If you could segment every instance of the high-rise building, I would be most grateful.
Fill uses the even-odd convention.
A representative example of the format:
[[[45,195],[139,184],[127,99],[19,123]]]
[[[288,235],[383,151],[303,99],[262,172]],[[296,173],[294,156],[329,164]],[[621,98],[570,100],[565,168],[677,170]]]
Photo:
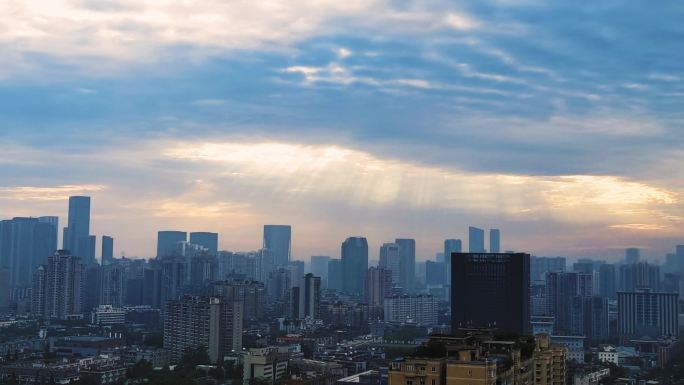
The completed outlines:
[[[470,226],[469,229],[469,253],[484,253],[485,251],[484,230],[482,229]]]
[[[636,248],[627,248],[625,251],[625,261],[627,264],[631,264],[636,263],[640,260],[640,249]]]
[[[64,319],[72,315],[81,313],[81,287],[82,283],[80,258],[72,255],[66,250],[60,250],[48,257],[45,280],[45,316],[48,318]]]
[[[310,263],[310,272],[316,276],[321,277],[321,282],[322,288],[328,288],[328,263],[331,257],[327,256],[311,256]]]
[[[121,308],[125,305],[126,283],[126,270],[124,266],[116,263],[101,266],[101,280],[100,299],[98,305],[110,305],[116,308]],[[83,309],[89,311],[93,309]]]
[[[551,272],[562,272],[566,270],[566,259],[563,257],[536,257],[532,256],[530,261],[531,271],[531,279],[532,283],[545,283],[546,279],[546,273]]]
[[[392,287],[392,272],[384,267],[370,267],[367,273],[365,287],[365,300],[370,305],[383,307],[384,299],[385,298],[391,295]]]
[[[616,280],[616,274],[615,265],[606,263],[599,266],[598,277],[599,290],[598,291],[600,296],[610,299],[616,299],[616,293],[617,289]]]
[[[633,291],[646,288],[655,291],[660,290],[660,267],[646,262],[636,262],[636,263],[621,265],[619,271],[619,285],[621,291]]]
[[[573,320],[572,322],[573,311],[572,302],[574,297],[588,298],[592,296],[592,276],[588,274],[569,272],[548,272],[546,275],[546,300],[549,313],[555,317],[555,332],[573,335]]]
[[[222,363],[224,355],[241,351],[242,325],[242,306],[240,302],[226,301],[219,297],[202,297],[184,296],[183,298],[169,302],[166,306],[166,310],[164,322],[164,348],[169,350],[172,362],[179,362],[181,358],[187,349],[206,348],[211,362]]]
[[[570,335],[585,336],[589,341],[596,342],[606,341],[609,337],[609,326],[608,303],[606,298],[602,297],[588,297],[576,296],[571,298],[570,305]]]
[[[191,232],[189,236],[190,236],[190,243],[194,244],[199,245],[207,249],[209,254],[216,255],[218,251],[218,234],[211,232]]]
[[[451,257],[452,253],[456,252],[458,253],[462,252],[462,241],[459,239],[446,239],[444,242],[444,259],[446,267],[446,284],[450,286],[451,280]]]
[[[342,291],[343,287],[342,283],[343,281],[343,276],[342,263],[341,259],[330,259],[328,262],[328,289],[338,291]]]
[[[400,276],[401,266],[400,247],[395,243],[384,243],[380,248],[379,256],[379,260],[378,267],[380,267],[391,271],[392,277],[392,283],[395,285],[400,285]]]
[[[387,297],[384,300],[384,320],[390,322],[407,322],[425,325],[433,325],[437,324],[438,306],[437,299],[430,295],[402,295]]]
[[[442,262],[426,261],[426,285],[431,286],[444,285],[446,282],[446,264]]]
[[[500,251],[500,230],[498,229],[490,229],[490,247],[489,252],[492,253],[499,253]]]
[[[158,231],[157,246],[157,258],[173,256],[177,249],[177,244],[180,242],[187,242],[187,233],[182,231]]]
[[[291,259],[291,225],[264,225],[263,234],[263,248],[272,251],[274,262],[275,267],[286,267]]]
[[[412,293],[414,290],[414,285],[416,273],[416,264],[415,260],[416,244],[415,239],[395,239],[395,244],[399,245],[400,267],[399,285],[408,293]]]
[[[618,292],[618,333],[622,344],[632,339],[648,336],[652,338],[669,337],[677,337],[679,333],[678,294],[652,291],[648,289],[627,292]]]
[[[87,314],[93,309],[98,307],[100,305],[102,285],[102,267],[98,264],[94,263],[86,266],[82,266],[82,271],[81,275],[82,279],[81,296],[81,309]]]
[[[304,261],[295,260],[289,262],[286,267],[291,273],[292,278],[292,282],[297,282],[304,276],[305,270],[305,265]]]
[[[111,264],[114,257],[113,248],[113,238],[110,236],[104,235],[102,236],[101,255],[101,261],[102,265]]]
[[[184,291],[188,283],[187,265],[185,259],[181,257],[165,257],[158,261],[161,269],[161,289],[161,305],[164,306],[168,301],[177,300],[184,294]]]
[[[271,303],[276,302],[286,303],[288,301],[292,286],[292,275],[290,270],[281,267],[271,272],[267,284],[268,299]]]
[[[243,303],[243,319],[246,326],[250,321],[261,320],[264,316],[264,310],[266,306],[267,298],[266,286],[261,282],[249,280],[231,279],[213,283],[214,295],[219,296],[228,301],[237,301]]]
[[[298,280],[299,284],[292,288],[291,305],[291,316],[295,319],[303,319],[307,318],[318,319],[320,318],[320,292],[321,282],[320,277],[315,277],[313,274],[309,273]]]
[[[363,288],[368,267],[368,244],[366,238],[362,237],[349,237],[342,243],[341,252],[343,285],[342,290],[348,294],[361,296],[363,293]]]
[[[31,301],[31,314],[37,317],[45,317],[46,295],[46,283],[47,275],[45,266],[41,265],[36,268],[33,274],[32,280]]]
[[[494,326],[503,332],[526,333],[530,328],[530,277],[529,254],[519,253],[453,253],[452,260],[451,310],[452,316],[452,330],[456,330],[462,327],[477,326]]]
[[[36,267],[46,263],[48,256],[55,252],[56,240],[56,229],[52,221],[46,221],[39,218],[17,217],[12,219],[0,221],[0,267],[7,267],[9,274],[9,288],[27,288],[31,286],[32,274]],[[40,217],[44,218],[54,218],[52,217]]]
[[[64,228],[63,237],[63,249],[68,250],[74,255],[80,257],[84,265],[95,262],[95,243],[90,234],[90,220],[91,198],[86,196],[71,196],[69,199],[68,220],[67,227]]]

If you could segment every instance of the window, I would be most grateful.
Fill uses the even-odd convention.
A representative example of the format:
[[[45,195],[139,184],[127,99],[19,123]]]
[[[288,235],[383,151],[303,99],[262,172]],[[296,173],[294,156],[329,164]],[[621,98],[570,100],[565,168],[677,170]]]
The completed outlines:
[[[436,385],[436,380],[434,379],[431,380],[431,385]]]
[[[434,372],[436,371],[436,369],[433,365],[433,367],[431,367],[431,371]]]

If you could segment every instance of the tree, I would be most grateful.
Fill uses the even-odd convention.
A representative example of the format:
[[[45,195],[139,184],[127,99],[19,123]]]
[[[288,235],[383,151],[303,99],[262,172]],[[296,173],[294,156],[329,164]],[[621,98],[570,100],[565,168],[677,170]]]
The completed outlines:
[[[153,369],[152,364],[148,361],[144,359],[139,361],[135,364],[129,369],[129,377],[134,378],[147,378],[153,373]]]

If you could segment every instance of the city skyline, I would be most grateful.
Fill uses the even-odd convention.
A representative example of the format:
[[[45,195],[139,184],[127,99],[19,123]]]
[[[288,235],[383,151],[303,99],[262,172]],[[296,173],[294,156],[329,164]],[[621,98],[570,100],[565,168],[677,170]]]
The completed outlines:
[[[0,151],[0,211],[3,217],[57,215],[67,224],[62,201],[72,194],[93,197],[91,233],[113,235],[118,254],[154,256],[154,233],[169,228],[222,233],[222,248],[257,249],[263,223],[292,224],[294,258],[334,253],[340,241],[353,234],[371,239],[371,251],[399,236],[416,238],[419,260],[439,250],[444,238],[465,238],[463,227],[501,228],[505,235],[502,247],[544,255],[611,258],[620,256],[626,247],[640,247],[646,256],[660,258],[684,238],[682,102],[684,91],[682,40],[684,8],[680,3],[652,4],[619,1],[603,4],[525,1],[317,1],[225,3],[206,0],[185,5],[125,0],[108,2],[3,2],[0,43]]]

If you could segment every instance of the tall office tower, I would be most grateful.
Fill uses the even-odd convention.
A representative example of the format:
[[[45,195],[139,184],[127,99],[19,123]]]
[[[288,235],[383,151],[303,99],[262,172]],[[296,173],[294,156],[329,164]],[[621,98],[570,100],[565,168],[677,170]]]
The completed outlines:
[[[293,284],[291,271],[285,268],[278,268],[271,273],[267,282],[267,289],[269,302],[287,302]]]
[[[112,263],[114,257],[113,248],[113,238],[110,236],[104,235],[102,236],[101,255],[101,261],[102,265],[104,265]]]
[[[251,321],[261,320],[264,316],[264,311],[267,301],[267,295],[266,286],[261,282],[247,280],[233,279],[227,279],[229,280],[213,283],[213,291],[214,295],[219,296],[228,301],[237,301],[243,303],[243,320],[246,326]]]
[[[387,297],[384,300],[384,310],[383,312],[384,320],[390,322],[409,322],[421,325],[433,325],[437,324],[438,316],[438,306],[437,299],[430,295],[403,295]]]
[[[469,229],[469,253],[485,253],[484,230],[479,228],[478,228],[470,226]]]
[[[676,271],[683,275],[684,275],[684,245],[676,245],[675,257],[676,261]]]
[[[416,249],[416,243],[414,239],[395,239],[395,243],[399,246],[400,266],[400,270],[399,285],[408,293],[412,293],[414,290],[416,271],[415,253]]]
[[[143,271],[143,305],[147,305],[155,309],[162,309],[162,273],[161,262],[153,260],[149,262],[151,266]]]
[[[263,234],[263,248],[269,250],[273,253],[274,263],[274,267],[286,267],[291,259],[291,226],[287,225],[264,225]]]
[[[588,274],[569,272],[548,272],[546,275],[546,300],[549,313],[555,317],[555,331],[562,333],[571,334],[573,330],[572,319],[572,301],[574,297],[589,298],[592,296],[592,276]]]
[[[305,266],[304,261],[290,261],[287,266],[287,269],[291,271],[292,277],[292,282],[298,282],[304,275],[305,270]]]
[[[381,267],[391,271],[392,277],[392,283],[396,285],[400,285],[400,276],[401,264],[400,249],[399,245],[392,243],[384,243],[380,248],[379,256],[379,260],[378,267]]]
[[[328,262],[328,289],[337,291],[341,291],[343,287],[342,283],[343,281],[343,276],[342,263],[341,259],[330,259]]]
[[[310,272],[316,276],[321,277],[321,282],[322,288],[328,288],[328,263],[331,257],[327,256],[311,256],[310,263]]]
[[[195,289],[203,287],[209,284],[209,282],[217,280],[218,274],[218,261],[216,255],[204,254],[191,257],[190,270],[190,285]]]
[[[594,271],[594,263],[595,262],[590,259],[579,259],[578,261],[573,264],[573,271],[579,273],[592,274]]]
[[[647,288],[656,291],[660,290],[660,267],[657,265],[653,265],[646,262],[639,262],[625,265],[621,265],[619,270],[620,280],[620,291],[634,291],[638,289]]]
[[[46,263],[48,256],[55,252],[54,246],[56,242],[55,237],[56,230],[52,223],[42,221],[38,218],[16,217],[12,219],[0,221],[0,267],[6,267],[9,272],[9,288],[27,288],[31,286],[32,274],[36,267]]]
[[[446,282],[446,263],[441,262],[426,261],[426,286],[433,286],[444,285]]]
[[[48,257],[46,272],[45,289],[45,316],[48,318],[64,319],[71,315],[77,314],[81,314],[81,288],[82,282],[80,258],[69,254],[67,250],[58,250],[52,255]]]
[[[126,292],[126,271],[124,266],[115,263],[101,266],[101,280],[100,299],[98,305],[111,305],[115,308],[121,308],[126,304],[124,300]]]
[[[679,333],[678,298],[678,293],[669,293],[655,292],[647,289],[628,292],[618,292],[618,332],[621,343],[629,342],[629,340],[647,336],[652,338],[677,337]]]
[[[163,306],[169,301],[176,300],[180,298],[184,293],[188,284],[187,275],[187,265],[185,259],[181,257],[167,257],[160,260],[161,274],[161,306]]]
[[[158,231],[157,248],[157,258],[163,257],[174,256],[177,250],[177,244],[180,242],[187,242],[187,233],[182,231]]]
[[[489,252],[492,253],[499,253],[500,251],[500,230],[498,229],[490,229],[490,248]]]
[[[38,222],[47,224],[51,226],[50,230],[46,230],[45,243],[46,247],[51,249],[48,255],[54,253],[58,248],[58,240],[59,222],[59,218],[56,216],[42,216],[37,218]],[[45,260],[48,258],[45,256]]]
[[[497,329],[503,332],[527,333],[530,328],[530,277],[529,254],[519,253],[454,253],[452,261],[451,311],[452,315],[452,332],[462,327],[496,325]]]
[[[608,304],[607,299],[603,297],[588,297],[576,296],[571,299],[570,306],[570,310],[571,323],[570,332],[572,335],[585,336],[590,342],[600,342],[609,339],[609,327]]]
[[[69,199],[68,220],[67,227],[64,228],[63,237],[63,249],[68,250],[74,255],[80,257],[84,265],[95,262],[95,244],[89,233],[90,229],[90,218],[91,198],[86,196],[71,196]]]
[[[361,296],[363,293],[363,288],[368,267],[368,244],[366,238],[362,237],[349,237],[342,243],[341,250],[343,289],[346,294]]]
[[[637,263],[640,259],[640,249],[636,248],[627,248],[625,251],[625,263],[630,264]]]
[[[8,268],[0,266],[0,313],[4,312],[4,311],[8,310],[9,306],[10,296],[10,272]]]
[[[463,251],[462,248],[462,241],[459,239],[446,239],[444,242],[444,259],[446,266],[446,284],[449,285],[451,284],[451,255],[455,252],[459,253]]]
[[[546,280],[546,272],[562,272],[566,270],[566,259],[563,257],[531,257],[530,263],[531,269],[531,279],[532,283],[540,283],[544,284]]]
[[[81,308],[86,314],[100,305],[102,285],[102,267],[97,264],[91,264],[86,266],[82,266],[82,283],[83,281],[81,292]]]
[[[34,271],[32,279],[31,302],[31,314],[35,317],[45,317],[46,294],[45,285],[47,276],[45,266],[40,265]]]
[[[616,292],[617,290],[615,265],[606,263],[599,266],[598,278],[599,288],[599,295],[606,298],[611,299],[616,299]]]
[[[187,349],[206,348],[211,361],[217,363],[223,362],[224,355],[242,350],[241,338],[242,332],[242,304],[238,302],[225,301],[218,297],[202,297],[184,296],[183,298],[169,302],[166,306],[164,325],[164,348],[170,351],[172,363],[178,363]]]
[[[218,233],[208,232],[191,232],[189,236],[190,236],[190,243],[194,244],[199,245],[207,249],[209,254],[214,255],[218,254]]]
[[[391,295],[392,287],[392,272],[386,268],[380,267],[370,267],[367,273],[365,285],[365,300],[369,305],[383,307],[384,299],[385,298]]]
[[[299,284],[292,288],[291,305],[291,316],[295,319],[303,319],[307,318],[316,319],[320,319],[320,288],[321,284],[320,277],[315,277],[313,274],[309,273],[298,280]]]

